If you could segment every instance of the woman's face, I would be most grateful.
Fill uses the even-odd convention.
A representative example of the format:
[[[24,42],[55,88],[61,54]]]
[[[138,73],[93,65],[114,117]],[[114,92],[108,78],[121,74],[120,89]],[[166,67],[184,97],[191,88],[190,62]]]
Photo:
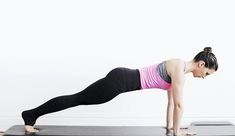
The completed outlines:
[[[203,61],[199,61],[198,63],[197,61],[197,66],[195,70],[193,71],[192,72],[194,77],[203,78],[203,79],[207,76],[212,74],[216,71],[214,69],[210,69],[205,67],[205,62]]]

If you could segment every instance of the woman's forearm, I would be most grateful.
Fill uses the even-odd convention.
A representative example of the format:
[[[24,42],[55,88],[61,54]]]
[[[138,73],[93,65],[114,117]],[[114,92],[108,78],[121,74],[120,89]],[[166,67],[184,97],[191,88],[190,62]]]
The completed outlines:
[[[180,127],[181,119],[183,112],[183,107],[178,105],[176,105],[175,107],[174,105],[174,109],[173,122],[173,129],[174,135],[179,135],[180,133]]]
[[[173,105],[169,104],[168,103],[167,110],[166,123],[166,128],[168,129],[172,128],[172,126],[173,122],[172,124],[173,118]]]

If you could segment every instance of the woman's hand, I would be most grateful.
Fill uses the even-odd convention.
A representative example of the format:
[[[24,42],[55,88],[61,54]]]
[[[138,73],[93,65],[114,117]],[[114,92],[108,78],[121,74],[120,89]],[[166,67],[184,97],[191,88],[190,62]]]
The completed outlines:
[[[180,135],[178,136],[192,136],[196,135],[196,132],[190,131],[187,129],[189,128],[185,129],[180,129]]]
[[[192,136],[196,135],[196,132],[190,131],[189,132],[188,127],[181,127],[180,129],[180,133],[176,134],[174,134],[173,129],[174,128],[166,128],[166,132],[167,136],[173,136],[171,135],[178,136]]]

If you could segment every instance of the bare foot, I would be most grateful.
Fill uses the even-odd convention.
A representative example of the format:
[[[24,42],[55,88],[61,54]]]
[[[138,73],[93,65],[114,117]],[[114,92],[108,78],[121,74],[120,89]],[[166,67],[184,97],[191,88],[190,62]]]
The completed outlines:
[[[40,131],[36,129],[32,126],[26,125],[25,127],[25,131],[31,133],[39,132]]]

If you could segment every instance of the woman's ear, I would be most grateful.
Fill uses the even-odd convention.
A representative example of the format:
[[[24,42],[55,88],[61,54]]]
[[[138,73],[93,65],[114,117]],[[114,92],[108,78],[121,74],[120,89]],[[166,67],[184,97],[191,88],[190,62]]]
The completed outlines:
[[[199,67],[204,67],[205,66],[205,62],[201,60],[200,60],[198,64],[199,64]]]

